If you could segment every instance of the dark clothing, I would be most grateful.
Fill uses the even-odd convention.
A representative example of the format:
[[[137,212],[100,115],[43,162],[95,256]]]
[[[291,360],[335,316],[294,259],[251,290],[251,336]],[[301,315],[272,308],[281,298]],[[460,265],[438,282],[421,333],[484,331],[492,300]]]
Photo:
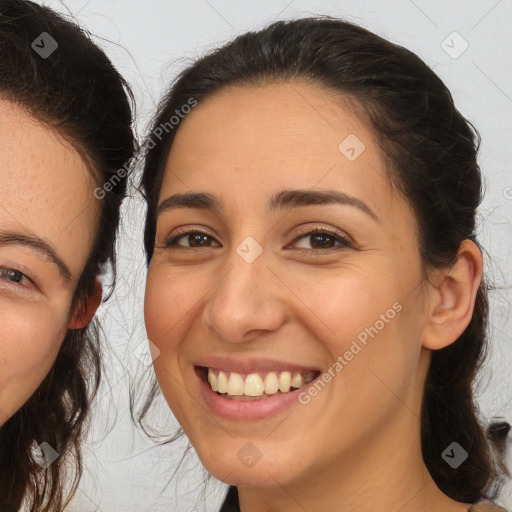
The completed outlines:
[[[235,486],[230,486],[228,492],[220,510],[220,512],[240,512],[237,487]]]

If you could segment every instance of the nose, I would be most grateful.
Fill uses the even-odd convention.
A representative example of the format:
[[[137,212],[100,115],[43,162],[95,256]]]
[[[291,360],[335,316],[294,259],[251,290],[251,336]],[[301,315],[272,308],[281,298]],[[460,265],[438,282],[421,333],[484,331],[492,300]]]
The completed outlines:
[[[234,343],[247,342],[265,333],[278,330],[286,320],[286,311],[282,286],[274,274],[268,267],[264,253],[250,264],[234,252],[226,267],[226,271],[215,286],[203,310],[203,320],[205,327],[222,340]]]

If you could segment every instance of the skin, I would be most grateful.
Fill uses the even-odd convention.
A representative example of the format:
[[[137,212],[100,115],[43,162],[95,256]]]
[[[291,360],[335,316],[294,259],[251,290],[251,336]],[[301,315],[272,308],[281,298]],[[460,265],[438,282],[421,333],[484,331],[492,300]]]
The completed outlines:
[[[91,173],[77,151],[52,129],[36,120],[15,103],[0,99],[0,179],[2,186],[0,213],[0,425],[4,424],[32,395],[49,372],[56,358],[68,329],[84,327],[89,323],[101,299],[101,288],[99,282],[80,315],[70,310],[72,298],[79,278],[92,248],[93,234],[97,228],[99,207],[93,195],[94,184]],[[40,250],[20,242],[20,237],[30,237],[50,248],[62,269]],[[63,275],[64,266],[69,272],[69,276]]]
[[[465,240],[454,268],[422,274],[415,216],[405,200],[397,195],[386,178],[385,158],[370,131],[343,99],[308,83],[298,82],[223,89],[195,108],[180,125],[167,164],[159,202],[176,193],[208,192],[223,200],[224,208],[220,214],[186,207],[164,211],[158,218],[155,251],[149,268],[145,301],[145,317],[148,336],[161,352],[153,363],[163,394],[208,471],[224,482],[239,486],[241,511],[310,511],[339,510],[342,502],[344,511],[464,511],[470,506],[444,496],[431,478],[421,457],[419,411],[431,351],[453,343],[470,321],[482,270],[481,254],[475,244]],[[296,404],[275,415],[254,421],[236,421],[213,415],[203,400],[193,366],[200,356],[268,357],[327,370],[367,326],[373,325],[396,301],[402,305],[402,310],[306,405]],[[325,204],[268,212],[264,204],[274,193],[289,188],[339,190],[363,200],[378,215],[378,221],[353,206]],[[314,239],[298,229],[304,226],[338,230],[355,243],[347,248],[330,240],[330,249],[319,248]],[[236,247],[249,235],[263,247],[263,253],[250,265],[236,253]],[[200,229],[209,235],[207,246],[194,245],[194,237],[180,237],[181,248],[164,245],[178,233],[177,228]],[[350,134],[356,134],[367,148],[352,162],[337,147]],[[236,455],[250,442],[261,453],[261,459],[249,468]]]

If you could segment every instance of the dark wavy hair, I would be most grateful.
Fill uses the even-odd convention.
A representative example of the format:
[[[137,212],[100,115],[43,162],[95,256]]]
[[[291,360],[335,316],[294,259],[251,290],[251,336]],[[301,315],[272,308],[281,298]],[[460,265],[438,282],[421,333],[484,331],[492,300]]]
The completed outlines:
[[[351,99],[357,112],[372,130],[389,165],[388,174],[393,185],[413,208],[419,229],[419,245],[424,273],[427,278],[427,268],[449,268],[455,261],[461,241],[468,239],[478,244],[475,233],[476,211],[483,197],[481,173],[476,159],[481,136],[455,107],[450,92],[437,75],[414,53],[350,22],[330,17],[313,17],[287,21],[278,21],[261,30],[243,34],[199,59],[180,74],[162,101],[152,124],[152,133],[192,97],[200,104],[222,88],[280,82],[304,81]],[[495,496],[501,486],[501,472],[510,476],[478,415],[472,385],[485,358],[488,315],[488,283],[484,278],[478,290],[472,319],[462,335],[450,346],[433,352],[422,403],[421,422],[422,454],[426,465],[437,486],[452,499],[464,502],[474,502],[483,496]],[[162,140],[148,151],[141,186],[147,205],[144,241],[148,266],[153,253],[158,199],[167,160],[178,127],[165,134]],[[440,455],[455,439],[468,453],[468,459],[456,469],[451,468]],[[157,383],[153,381],[153,387],[139,411],[132,413],[134,421],[144,428],[144,419],[155,396]],[[132,397],[132,410],[137,401]]]
[[[25,0],[0,0],[0,97],[11,101],[23,108],[37,119],[52,127],[81,153],[99,187],[116,175],[115,188],[101,200],[101,215],[92,250],[78,282],[70,309],[70,315],[75,308],[83,307],[102,265],[110,263],[115,281],[115,265],[114,250],[120,206],[125,194],[127,178],[126,173],[117,173],[129,160],[135,149],[132,121],[133,96],[130,89],[104,53],[78,25],[46,7]],[[50,372],[33,395],[0,429],[0,510],[5,511],[18,510],[21,504],[29,503],[31,512],[60,512],[76,491],[82,471],[80,445],[91,401],[97,390],[101,377],[99,328],[94,321],[88,328],[68,330],[57,358]],[[42,58],[30,46],[42,32],[47,32],[58,43],[58,48],[47,58]],[[47,469],[37,462],[33,449],[42,442],[48,442],[60,455]],[[73,480],[65,472],[67,460],[72,460]],[[72,483],[71,493],[65,502],[64,484]]]

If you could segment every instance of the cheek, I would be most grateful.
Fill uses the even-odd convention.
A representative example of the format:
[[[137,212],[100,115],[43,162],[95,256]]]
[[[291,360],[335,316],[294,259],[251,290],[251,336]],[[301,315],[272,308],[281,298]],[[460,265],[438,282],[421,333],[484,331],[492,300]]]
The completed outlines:
[[[393,283],[379,282],[379,277],[360,268],[343,268],[338,270],[326,272],[322,275],[315,273],[301,276],[289,281],[297,283],[292,285],[295,293],[301,300],[296,303],[297,310],[295,313],[321,343],[327,348],[330,355],[334,358],[348,350],[352,340],[359,338],[364,341],[366,329],[379,322],[378,326],[381,327],[380,315],[391,309],[394,303],[400,295],[397,289],[392,289]],[[393,309],[389,315],[395,314]]]
[[[295,314],[326,350],[333,363],[329,368],[335,377],[330,380],[335,397],[329,401],[338,405],[331,410],[334,415],[342,415],[339,401],[348,409],[359,407],[350,397],[357,396],[361,398],[360,403],[382,405],[382,400],[387,398],[394,399],[388,391],[382,381],[399,394],[405,393],[415,374],[421,347],[421,324],[417,293],[410,293],[410,288],[402,287],[394,273],[380,265],[374,264],[375,270],[349,269],[332,272],[324,278],[317,275],[307,280],[302,279],[297,295],[302,299]],[[360,414],[364,416],[369,412],[361,409]]]
[[[64,313],[58,315],[53,311],[34,306],[23,305],[23,307],[2,307],[0,314],[0,377],[0,410],[9,416],[15,413],[30,397],[44,379],[50,370],[57,356],[66,332],[65,325],[66,317]]]
[[[154,370],[163,394],[169,406],[180,423],[189,433],[190,409],[183,406],[190,398],[183,381],[184,377],[180,365],[180,345],[185,338],[191,324],[199,313],[196,309],[202,307],[201,299],[210,287],[204,279],[200,279],[194,271],[187,269],[182,274],[179,269],[160,268],[153,263],[148,272],[144,305],[144,313],[146,329],[148,339],[155,343],[160,351],[159,355],[153,362]]]
[[[146,330],[149,339],[157,345],[163,355],[171,349],[177,348],[177,344],[188,327],[189,323],[192,319],[194,306],[198,305],[200,297],[204,294],[204,290],[195,282],[193,272],[187,271],[184,275],[156,266],[150,266],[148,273],[144,304],[144,311]]]

